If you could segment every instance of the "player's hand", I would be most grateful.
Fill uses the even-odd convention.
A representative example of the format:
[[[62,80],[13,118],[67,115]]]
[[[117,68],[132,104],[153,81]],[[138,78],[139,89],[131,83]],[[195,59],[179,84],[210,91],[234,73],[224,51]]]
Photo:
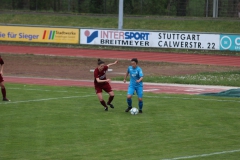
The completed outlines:
[[[124,78],[123,82],[126,83],[126,80]]]
[[[105,81],[109,83],[111,80],[112,79],[105,79],[107,80]]]
[[[118,62],[118,60],[113,63],[115,64],[119,63]]]

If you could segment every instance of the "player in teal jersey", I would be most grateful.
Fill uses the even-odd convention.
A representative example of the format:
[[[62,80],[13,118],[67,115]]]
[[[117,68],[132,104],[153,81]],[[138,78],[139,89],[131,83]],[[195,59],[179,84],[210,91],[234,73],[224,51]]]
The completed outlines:
[[[142,70],[138,65],[138,60],[137,58],[133,58],[131,61],[131,66],[128,67],[127,72],[124,79],[124,83],[126,82],[126,78],[130,75],[130,81],[128,89],[127,98],[128,108],[124,111],[127,112],[132,109],[132,97],[135,91],[137,91],[136,92],[138,96],[139,113],[142,113],[143,103],[143,99],[142,101],[143,95],[143,84],[142,79],[143,81],[143,75],[144,77]]]

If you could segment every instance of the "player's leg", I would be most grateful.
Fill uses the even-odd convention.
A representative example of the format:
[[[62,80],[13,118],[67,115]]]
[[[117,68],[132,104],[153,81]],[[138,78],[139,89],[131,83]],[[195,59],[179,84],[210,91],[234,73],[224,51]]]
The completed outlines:
[[[128,87],[127,100],[128,108],[124,111],[127,112],[132,109],[132,96],[134,93],[134,88],[130,86]]]
[[[0,83],[2,96],[3,99],[6,98],[6,90],[4,85],[3,82]]]
[[[113,101],[114,97],[114,92],[112,91],[107,93],[109,94],[109,98],[107,104],[108,105],[112,108],[114,108],[113,104],[110,103]]]
[[[142,101],[143,95],[143,87],[138,87],[136,90],[138,97],[139,113],[142,113],[143,105],[143,99]]]
[[[6,98],[6,89],[4,85],[3,79],[1,73],[0,76],[0,83],[1,91],[3,99],[3,101],[11,101]]]
[[[103,88],[103,90],[109,94],[109,96],[107,104],[108,105],[112,108],[114,108],[113,104],[110,103],[113,101],[114,97],[114,92],[113,92],[111,87],[109,83],[106,83]]]
[[[102,93],[102,89],[98,87],[95,86],[95,90],[98,98],[102,106],[104,106],[105,111],[108,111],[108,105],[107,107],[106,103],[103,98]]]

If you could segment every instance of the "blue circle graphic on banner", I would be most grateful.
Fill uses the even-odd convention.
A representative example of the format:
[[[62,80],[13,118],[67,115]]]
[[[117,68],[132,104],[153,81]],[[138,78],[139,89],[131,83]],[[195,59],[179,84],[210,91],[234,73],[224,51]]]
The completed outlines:
[[[223,49],[227,49],[231,48],[232,44],[232,41],[230,37],[228,36],[223,36],[221,39],[221,46]]]

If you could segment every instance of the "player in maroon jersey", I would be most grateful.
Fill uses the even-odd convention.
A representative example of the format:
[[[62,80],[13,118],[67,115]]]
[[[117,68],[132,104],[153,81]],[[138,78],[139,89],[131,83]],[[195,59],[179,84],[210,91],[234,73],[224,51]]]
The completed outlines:
[[[108,112],[108,104],[111,108],[115,108],[114,107],[111,103],[114,98],[114,93],[109,83],[110,81],[111,80],[106,78],[106,73],[109,67],[110,66],[118,63],[118,61],[116,61],[107,65],[105,65],[105,63],[99,59],[98,60],[98,66],[94,71],[94,84],[96,93],[101,104],[104,106],[106,112],[107,110]],[[103,90],[109,94],[109,98],[107,104],[104,100],[102,94],[102,90]]]
[[[0,56],[0,82],[1,90],[3,98],[3,101],[10,101],[10,100],[6,98],[6,89],[4,85],[3,74],[3,68],[4,62],[2,58],[1,59],[1,54]]]

